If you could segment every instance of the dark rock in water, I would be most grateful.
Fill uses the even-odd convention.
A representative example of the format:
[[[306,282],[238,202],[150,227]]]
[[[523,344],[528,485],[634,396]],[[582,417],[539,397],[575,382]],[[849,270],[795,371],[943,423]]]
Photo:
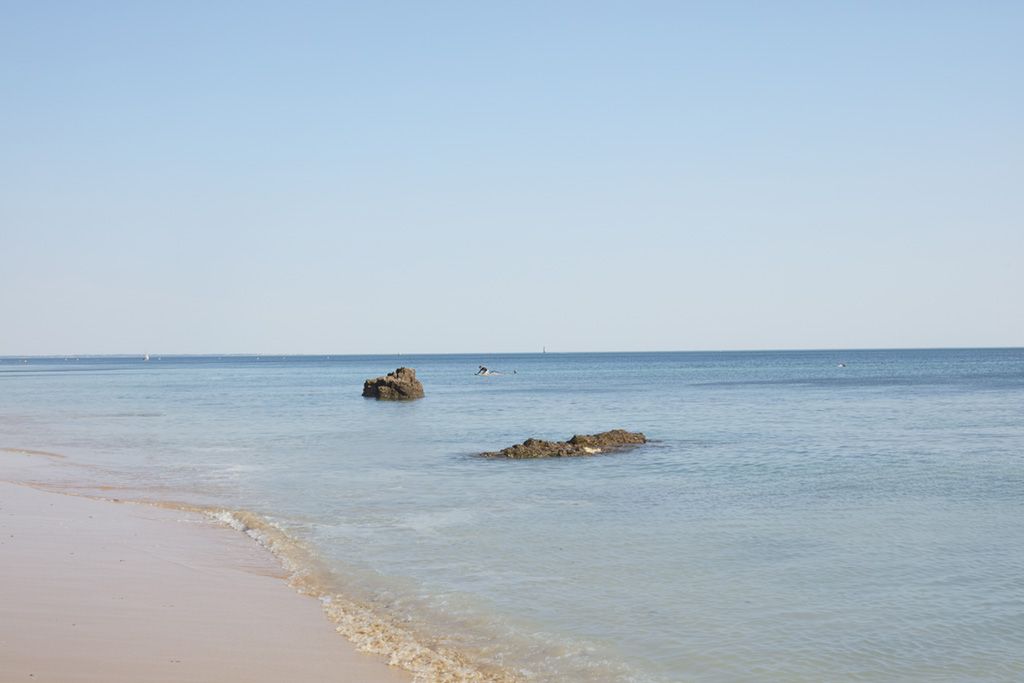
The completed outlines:
[[[644,434],[639,432],[630,432],[620,429],[609,431],[592,435],[574,435],[567,443],[586,448],[598,448],[603,449],[618,448],[630,445],[644,444],[647,440]]]
[[[366,397],[375,398],[379,400],[411,400],[425,397],[422,383],[416,377],[415,370],[411,368],[401,367],[385,376],[365,380],[362,395]]]
[[[611,451],[646,443],[647,439],[643,433],[631,432],[619,429],[591,435],[575,435],[567,441],[548,441],[531,438],[522,443],[494,452],[487,452],[480,454],[485,457],[501,457],[515,459],[586,456]]]

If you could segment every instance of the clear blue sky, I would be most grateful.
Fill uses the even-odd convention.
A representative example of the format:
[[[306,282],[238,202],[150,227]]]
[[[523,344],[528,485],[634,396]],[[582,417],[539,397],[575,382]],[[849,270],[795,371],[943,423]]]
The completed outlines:
[[[229,352],[312,353],[622,350],[1024,345],[1024,2],[513,2],[2,2],[0,9],[0,354]]]

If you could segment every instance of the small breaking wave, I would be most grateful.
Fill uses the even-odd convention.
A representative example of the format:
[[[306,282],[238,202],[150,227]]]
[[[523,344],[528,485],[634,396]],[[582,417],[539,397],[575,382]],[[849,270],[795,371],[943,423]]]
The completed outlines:
[[[606,662],[584,644],[569,642],[554,634],[526,633],[488,617],[445,614],[426,604],[366,586],[347,571],[325,562],[314,547],[264,516],[251,511],[151,495],[174,494],[174,489],[141,488],[136,484],[126,485],[52,481],[19,481],[20,484],[56,493],[123,504],[136,504],[200,515],[209,521],[243,533],[275,557],[284,571],[279,575],[298,593],[316,598],[337,632],[362,652],[382,658],[387,664],[411,673],[414,683],[524,683],[528,681],[595,680],[636,681],[612,662]],[[50,463],[63,467],[74,465],[74,461],[52,452],[4,447],[4,451],[51,458]],[[436,519],[412,515],[409,526],[427,532],[447,521],[447,515]]]
[[[336,589],[342,582],[310,548],[267,519],[253,512],[170,500],[138,498],[130,494],[139,492],[132,488],[113,485],[70,485],[59,482],[22,482],[17,483],[50,492],[116,503],[135,503],[165,509],[200,514],[215,522],[245,534],[273,555],[285,570],[287,583],[298,592],[318,599],[326,615],[335,626],[337,632],[353,643],[359,651],[383,657],[389,665],[411,672],[414,683],[520,683],[523,678],[508,671],[474,661],[463,653],[418,634],[392,617]],[[0,446],[0,452],[47,458],[68,465],[73,464],[62,455],[48,451]],[[122,490],[130,492],[128,497],[110,497],[109,492]]]
[[[312,551],[275,524],[252,512],[181,505],[159,505],[200,512],[219,523],[246,534],[278,558],[288,575],[288,583],[299,592],[319,599],[325,613],[334,624],[338,633],[344,636],[363,652],[381,656],[391,665],[412,673],[416,683],[517,683],[525,679],[513,673],[473,661],[463,653],[437,643],[429,642],[410,629],[371,607],[333,589],[333,576]]]
[[[57,453],[46,451],[13,447],[0,447],[0,451],[10,453],[30,456],[45,457],[55,459],[65,459],[65,456]]]

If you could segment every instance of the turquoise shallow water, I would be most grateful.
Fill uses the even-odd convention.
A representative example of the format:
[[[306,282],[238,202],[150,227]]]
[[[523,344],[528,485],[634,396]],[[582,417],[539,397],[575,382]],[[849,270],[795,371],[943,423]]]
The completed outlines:
[[[68,456],[59,476],[83,485],[114,484],[127,496],[159,497],[256,511],[308,544],[333,568],[338,587],[425,637],[537,681],[617,681],[1024,680],[1024,349],[973,350],[346,357],[107,358],[0,360],[0,447],[48,450]],[[615,427],[645,431],[653,443],[630,452],[581,459],[491,462],[473,455],[532,437],[558,438]],[[412,365],[426,386],[426,400],[390,405],[360,398],[362,379]],[[510,374],[476,378],[479,363]]]

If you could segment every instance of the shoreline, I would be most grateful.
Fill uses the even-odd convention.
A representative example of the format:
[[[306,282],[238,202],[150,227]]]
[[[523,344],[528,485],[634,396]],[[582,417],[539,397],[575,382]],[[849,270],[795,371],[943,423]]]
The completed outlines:
[[[365,674],[349,675],[350,665],[334,663],[341,673],[320,677],[315,672],[300,679],[312,681],[354,681],[358,683],[519,683],[522,677],[505,669],[477,661],[443,643],[445,633],[427,634],[412,629],[409,624],[339,590],[345,581],[325,564],[314,550],[256,512],[207,503],[194,503],[165,498],[138,497],[142,490],[133,490],[126,496],[114,497],[123,487],[63,479],[57,473],[74,463],[58,452],[17,447],[0,447],[0,453],[19,457],[0,459],[0,525],[0,672],[11,655],[5,648],[9,619],[2,606],[11,585],[29,581],[4,569],[6,555],[25,554],[27,562],[44,565],[48,562],[67,564],[59,548],[74,546],[76,539],[68,536],[69,514],[58,515],[55,529],[37,529],[32,535],[50,534],[59,547],[47,557],[39,557],[39,548],[8,548],[9,532],[5,530],[5,512],[17,519],[34,516],[32,511],[5,506],[9,487],[47,497],[48,506],[76,507],[74,501],[101,506],[106,515],[86,515],[95,528],[89,530],[100,547],[118,546],[154,556],[147,539],[174,538],[175,551],[205,565],[215,559],[221,569],[247,571],[256,556],[262,564],[257,572],[277,584],[270,597],[281,600],[281,590],[317,613],[314,620],[326,625],[333,642],[317,646],[331,651],[339,646],[362,667],[373,665]],[[157,526],[146,534],[132,533],[130,545],[115,532],[119,524],[135,516]],[[53,680],[121,682],[121,678],[87,678],[62,676]],[[245,600],[258,605],[267,595],[245,596]],[[268,680],[294,680],[295,671],[290,669],[284,678]],[[159,577],[159,568],[151,568],[151,581]],[[240,680],[263,683],[263,678],[247,677]],[[186,680],[202,682],[205,678],[191,676]],[[145,674],[144,680],[165,680]],[[231,546],[233,555],[220,557]],[[210,681],[234,681],[220,676]],[[145,584],[145,575],[134,578]]]
[[[203,513],[141,504],[134,505],[64,494],[4,480],[0,482],[0,664],[6,680],[125,683],[170,681],[275,683],[282,680],[408,683],[413,676],[387,664],[381,657],[358,652],[355,645],[340,636],[316,599],[293,590],[279,560],[266,548]]]

